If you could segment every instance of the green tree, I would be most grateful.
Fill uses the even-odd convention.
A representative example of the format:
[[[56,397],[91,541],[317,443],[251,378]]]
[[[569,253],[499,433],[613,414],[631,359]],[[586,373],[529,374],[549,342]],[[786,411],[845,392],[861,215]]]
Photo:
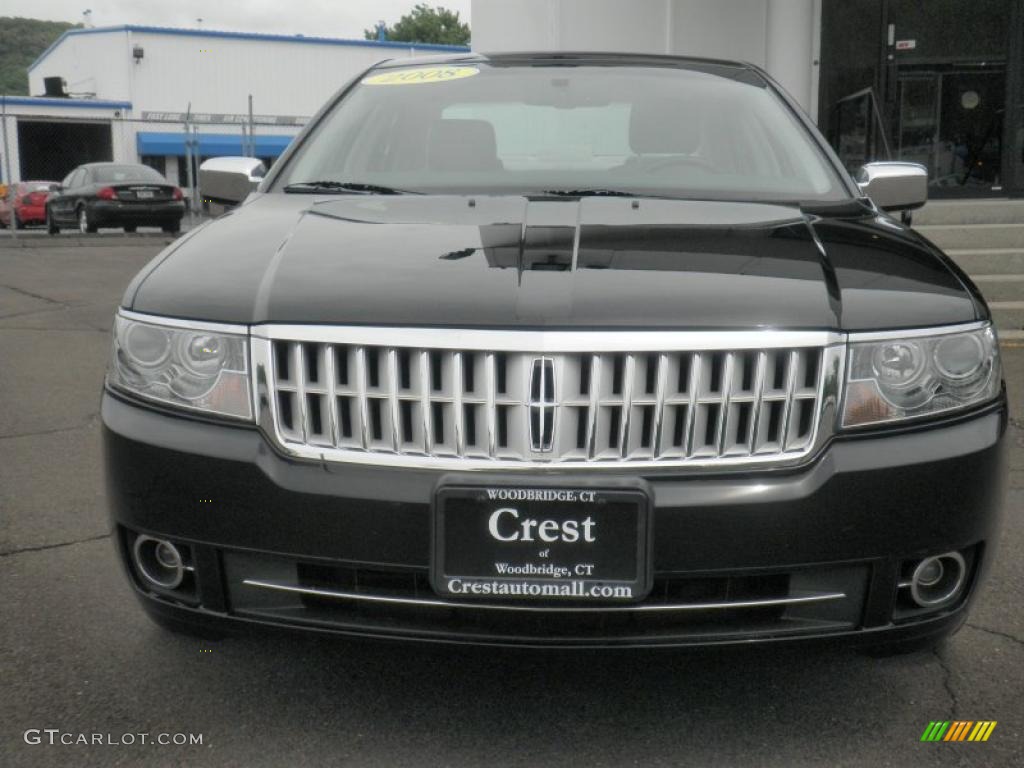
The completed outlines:
[[[468,24],[460,21],[458,12],[454,12],[439,6],[435,8],[419,2],[409,14],[403,15],[394,25],[385,25],[386,40],[416,43],[427,43],[457,45],[468,45],[470,41],[470,29]],[[365,38],[369,40],[378,39],[378,28],[364,30]]]
[[[28,93],[28,82],[27,67],[52,43],[65,31],[77,25],[66,23],[14,17],[0,17],[0,93],[12,95],[24,95]]]

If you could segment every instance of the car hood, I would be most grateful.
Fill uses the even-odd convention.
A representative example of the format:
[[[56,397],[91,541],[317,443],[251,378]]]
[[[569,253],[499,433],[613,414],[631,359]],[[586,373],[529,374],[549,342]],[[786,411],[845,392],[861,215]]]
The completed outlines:
[[[858,329],[894,328],[971,321],[984,311],[952,263],[911,231],[884,217],[817,218],[792,207],[765,204],[617,198],[533,199],[516,196],[320,196],[263,194],[177,241],[143,270],[126,292],[125,306],[139,312],[231,323],[294,323],[476,327],[523,327],[725,329],[760,327]]]

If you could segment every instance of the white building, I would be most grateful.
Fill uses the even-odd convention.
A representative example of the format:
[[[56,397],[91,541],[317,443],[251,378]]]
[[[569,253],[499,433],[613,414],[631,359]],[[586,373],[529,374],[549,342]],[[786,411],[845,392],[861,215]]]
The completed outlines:
[[[85,162],[107,160],[148,163],[164,173],[172,183],[184,184],[186,141],[183,121],[188,111],[197,127],[198,156],[244,154],[244,125],[248,119],[250,94],[254,117],[253,154],[271,161],[278,156],[306,121],[345,82],[373,64],[386,59],[468,49],[456,46],[419,45],[391,42],[131,26],[68,30],[27,69],[31,97],[1,97],[11,179],[61,179],[72,167]],[[47,98],[46,78],[59,78],[72,98]],[[7,178],[7,165],[0,162],[0,173]]]
[[[792,94],[823,132],[849,169],[874,159],[901,159],[921,163],[929,170],[932,197],[1024,196],[1024,0],[702,0],[471,0],[473,49],[488,52],[539,50],[600,51],[680,55],[747,61],[763,68]]]
[[[680,55],[747,61],[766,69],[795,97],[813,118],[816,114],[822,0],[601,0],[473,0],[471,9],[473,48],[480,51],[497,52],[548,50],[625,52]]]

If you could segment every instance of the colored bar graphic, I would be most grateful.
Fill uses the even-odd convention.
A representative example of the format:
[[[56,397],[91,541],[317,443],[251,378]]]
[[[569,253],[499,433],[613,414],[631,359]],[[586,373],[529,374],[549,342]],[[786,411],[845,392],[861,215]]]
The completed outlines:
[[[998,721],[930,721],[921,736],[920,741],[925,742],[937,742],[988,741]]]

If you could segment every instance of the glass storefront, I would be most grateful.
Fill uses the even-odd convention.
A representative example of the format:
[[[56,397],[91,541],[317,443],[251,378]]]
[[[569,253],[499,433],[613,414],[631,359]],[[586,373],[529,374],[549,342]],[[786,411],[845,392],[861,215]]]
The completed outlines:
[[[900,159],[920,163],[928,169],[933,197],[963,197],[1024,195],[1024,102],[1024,0],[928,0],[823,0],[819,124],[851,171],[871,159]]]

